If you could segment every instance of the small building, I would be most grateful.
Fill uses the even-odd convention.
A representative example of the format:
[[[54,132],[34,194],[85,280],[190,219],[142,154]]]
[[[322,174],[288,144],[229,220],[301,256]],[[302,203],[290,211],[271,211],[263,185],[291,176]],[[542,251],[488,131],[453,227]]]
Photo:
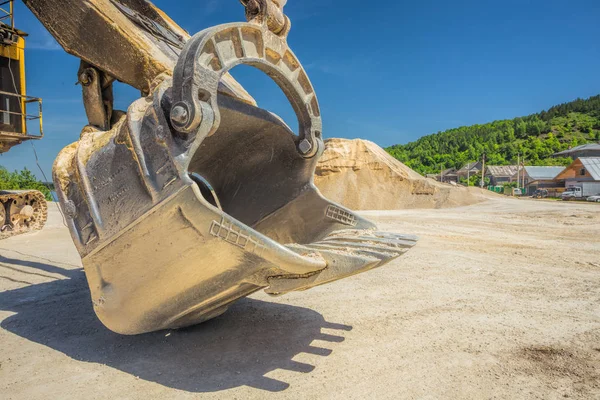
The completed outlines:
[[[442,182],[448,183],[455,182],[453,183],[458,183],[458,178],[457,171],[455,168],[451,168],[445,170],[441,172],[440,179],[438,179]]]
[[[553,154],[552,157],[570,157],[574,159],[582,157],[600,157],[600,143],[590,143],[571,148],[571,149],[566,150]]]
[[[580,157],[555,177],[555,181],[560,184],[563,184],[565,188],[573,186],[581,187],[584,196],[600,194],[600,157]]]
[[[517,165],[501,166],[497,166],[491,165],[486,167],[485,172],[485,177],[488,177],[490,180],[490,185],[495,186],[499,186],[505,183],[513,182],[513,177],[516,176],[517,170]]]
[[[429,178],[433,179],[440,182],[451,183],[451,182],[458,183],[458,179],[455,168],[452,168],[441,171],[441,173],[435,174],[427,174],[426,177]]]
[[[550,196],[554,197],[558,197],[559,192],[564,188],[564,182],[558,182],[554,179],[566,168],[559,166],[525,166],[520,169],[520,180],[517,173],[513,176],[513,181],[518,182],[523,186],[525,195],[533,195],[537,189],[544,189],[548,190]]]
[[[456,172],[457,176],[457,180],[462,178],[466,179],[469,175],[470,176],[476,175],[480,173],[482,168],[482,162],[480,161],[476,161],[478,162],[474,162],[468,163]]]

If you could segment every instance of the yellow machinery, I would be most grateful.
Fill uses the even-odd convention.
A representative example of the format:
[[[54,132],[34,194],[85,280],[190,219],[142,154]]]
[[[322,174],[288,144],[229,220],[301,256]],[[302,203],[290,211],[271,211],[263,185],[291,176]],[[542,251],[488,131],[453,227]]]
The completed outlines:
[[[0,154],[6,152],[12,147],[28,140],[35,140],[43,138],[42,119],[42,99],[26,96],[25,65],[24,53],[25,47],[25,38],[27,34],[15,28],[14,24],[13,1],[0,2]],[[16,234],[34,230],[41,229],[46,221],[47,207],[44,195],[38,191],[8,191],[0,189],[0,239]],[[30,133],[28,127],[29,123],[36,126],[39,122],[39,128],[34,135]],[[37,103],[37,108],[35,114],[29,114],[27,110]]]

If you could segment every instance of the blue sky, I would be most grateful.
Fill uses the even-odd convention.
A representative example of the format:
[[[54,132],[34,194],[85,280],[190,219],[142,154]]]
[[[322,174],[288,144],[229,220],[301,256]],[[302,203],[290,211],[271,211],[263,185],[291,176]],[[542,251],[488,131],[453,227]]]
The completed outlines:
[[[459,126],[530,114],[559,103],[600,93],[600,1],[596,0],[487,0],[461,1],[431,0],[413,1],[391,0],[288,0],[286,12],[292,20],[293,26],[288,41],[308,71],[319,98],[322,110],[325,137],[365,138],[384,146],[412,141],[424,135]],[[16,3],[17,27],[30,33],[27,52],[28,94],[44,98],[45,138],[36,145],[43,169],[49,178],[53,160],[62,147],[76,140],[86,121],[79,86],[75,86],[78,60],[64,52],[22,3]],[[243,8],[237,0],[155,0],[155,4],[164,10],[191,34],[213,24],[243,20]],[[259,72],[240,67],[232,72],[259,102],[262,107],[278,113],[289,122],[295,118],[284,97],[275,85]],[[0,156],[0,164],[12,170],[26,166],[39,175],[30,143],[25,143]],[[124,109],[138,96],[138,92],[120,84],[116,89],[116,108]]]

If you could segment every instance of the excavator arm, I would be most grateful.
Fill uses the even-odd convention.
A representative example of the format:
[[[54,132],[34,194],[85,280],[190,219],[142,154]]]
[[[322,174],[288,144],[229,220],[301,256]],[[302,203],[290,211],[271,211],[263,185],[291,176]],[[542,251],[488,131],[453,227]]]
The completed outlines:
[[[153,80],[164,73],[171,75],[180,53],[190,36],[185,30],[180,27],[163,12],[148,1],[140,0],[22,0],[25,4],[47,29],[67,53],[71,54],[111,76],[115,79],[132,86],[144,93],[149,93]],[[230,76],[225,76],[224,87],[239,98],[252,102],[247,92]]]
[[[286,0],[242,0],[248,21],[210,27],[190,37],[161,11],[145,0],[24,0],[67,52],[82,59],[79,75],[90,124],[83,129],[79,141],[63,149],[54,164],[53,179],[74,242],[82,258],[96,314],[107,327],[119,333],[134,334],[195,324],[222,314],[233,301],[261,289],[273,295],[310,288],[378,267],[403,254],[415,244],[416,237],[377,231],[375,224],[322,196],[312,181],[316,164],[323,151],[321,112],[315,90],[306,71],[286,42],[291,25],[283,10]],[[228,74],[231,69],[241,64],[253,66],[271,77],[285,93],[298,117],[299,130],[295,133],[275,114],[259,108],[243,88]],[[116,79],[140,89],[143,95],[124,112],[112,111],[110,84]]]
[[[159,76],[171,76],[181,51],[190,35],[163,12],[146,0],[23,0],[26,5],[53,36],[66,52],[82,60],[82,65],[77,76],[79,82],[84,89],[83,99],[90,124],[104,128],[110,127],[112,112],[112,81],[117,80],[138,89],[145,94],[150,92],[152,84]],[[220,86],[220,92],[237,98],[250,104],[256,104],[254,100],[228,73],[223,79]]]

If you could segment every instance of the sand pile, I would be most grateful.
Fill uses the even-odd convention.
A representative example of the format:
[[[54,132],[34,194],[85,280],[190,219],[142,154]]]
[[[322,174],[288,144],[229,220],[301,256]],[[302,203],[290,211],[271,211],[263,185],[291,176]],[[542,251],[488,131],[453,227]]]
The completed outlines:
[[[328,139],[326,143],[326,149],[316,169],[315,182],[320,191],[328,198],[352,209],[359,210],[385,210],[415,208],[444,208],[468,205],[478,203],[496,195],[491,192],[477,188],[469,188],[441,183],[431,179],[425,178],[391,156],[384,150],[374,143],[366,140]]]

